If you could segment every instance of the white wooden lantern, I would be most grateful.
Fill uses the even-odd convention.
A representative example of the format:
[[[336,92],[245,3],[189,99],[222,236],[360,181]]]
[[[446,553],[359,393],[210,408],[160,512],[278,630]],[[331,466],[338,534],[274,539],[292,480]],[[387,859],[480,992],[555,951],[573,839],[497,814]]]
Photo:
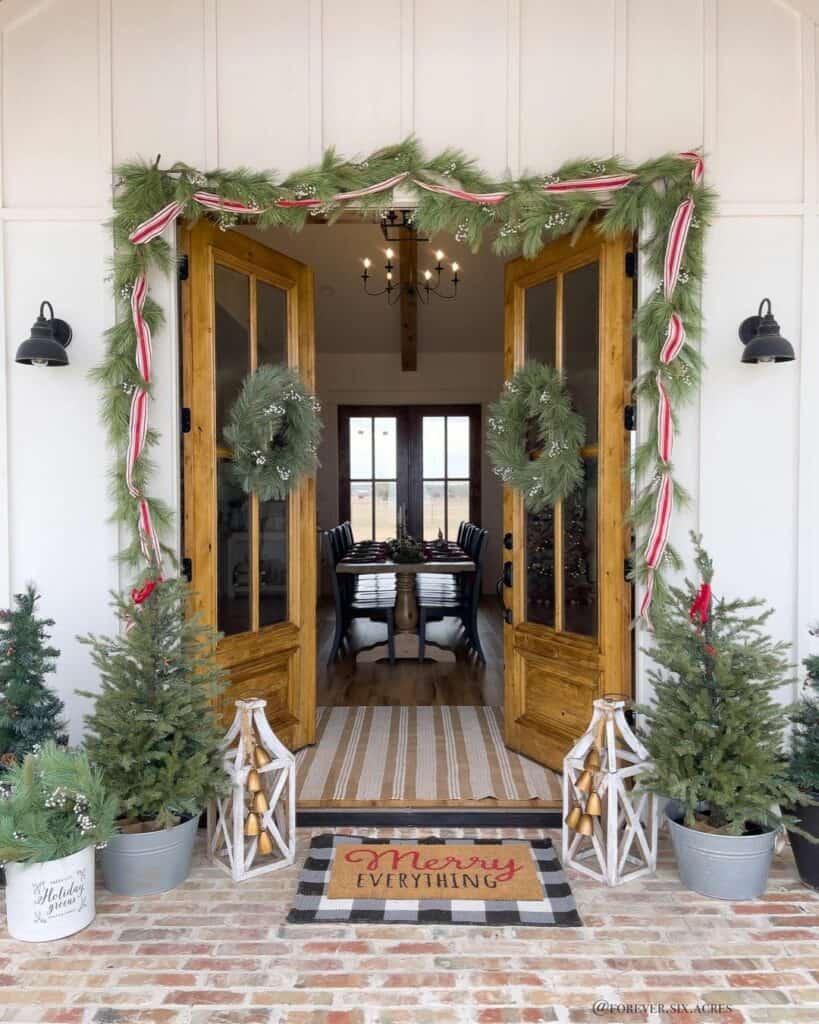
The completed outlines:
[[[284,746],[271,729],[264,711],[267,702],[262,699],[236,701],[236,716],[224,740],[224,762],[231,781],[230,795],[212,801],[208,809],[208,852],[211,860],[218,864],[237,882],[291,865],[295,858],[296,769],[294,755]],[[251,834],[248,829],[249,820],[252,825]],[[267,806],[257,810],[259,803]]]
[[[654,794],[639,790],[634,784],[638,777],[649,768],[648,752],[631,729],[625,717],[626,701],[603,698],[594,701],[594,712],[588,728],[564,759],[562,852],[563,864],[612,887],[656,871],[658,831],[657,799]],[[565,822],[571,813],[570,822],[582,817],[579,832]]]

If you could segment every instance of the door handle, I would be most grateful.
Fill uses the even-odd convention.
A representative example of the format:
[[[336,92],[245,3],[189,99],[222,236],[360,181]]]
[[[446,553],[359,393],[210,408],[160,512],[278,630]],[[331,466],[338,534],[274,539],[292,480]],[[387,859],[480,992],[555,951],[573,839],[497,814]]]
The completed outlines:
[[[511,624],[513,620],[513,614],[512,609],[508,608],[505,603],[503,593],[503,587],[511,588],[512,584],[512,563],[508,561],[504,563],[502,576],[497,580],[496,587],[496,594],[503,616],[505,622]]]

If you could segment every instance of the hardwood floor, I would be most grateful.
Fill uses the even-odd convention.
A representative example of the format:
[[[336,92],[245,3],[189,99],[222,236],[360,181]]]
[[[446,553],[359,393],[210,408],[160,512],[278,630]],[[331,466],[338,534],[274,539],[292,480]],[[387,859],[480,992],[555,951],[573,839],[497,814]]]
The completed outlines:
[[[455,648],[457,657],[455,665],[400,660],[392,666],[385,662],[358,665],[348,651],[331,666],[326,665],[332,639],[334,612],[332,603],[321,604],[318,615],[318,648],[317,705],[322,706],[377,706],[484,705],[503,706],[503,643],[501,615],[493,600],[484,598],[479,613],[479,630],[487,661],[486,666],[467,656],[460,633],[452,619],[430,624],[428,634],[429,640]],[[384,625],[358,620],[353,623],[350,638],[352,650],[386,639],[386,631]]]

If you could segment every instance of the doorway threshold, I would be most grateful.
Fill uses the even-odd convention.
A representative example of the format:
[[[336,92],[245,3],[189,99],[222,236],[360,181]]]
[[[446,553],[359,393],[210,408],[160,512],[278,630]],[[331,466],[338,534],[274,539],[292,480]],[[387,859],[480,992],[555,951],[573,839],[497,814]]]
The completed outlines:
[[[296,819],[297,827],[416,827],[459,828],[463,827],[482,828],[531,828],[550,829],[561,828],[562,814],[560,807],[474,809],[451,807],[428,807],[370,808],[339,807],[297,808]]]

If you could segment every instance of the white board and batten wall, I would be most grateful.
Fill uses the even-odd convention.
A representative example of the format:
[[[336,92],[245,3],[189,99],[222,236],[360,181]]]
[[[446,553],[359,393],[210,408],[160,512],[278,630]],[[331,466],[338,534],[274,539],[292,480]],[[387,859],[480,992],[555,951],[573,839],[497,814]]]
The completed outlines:
[[[88,371],[100,357],[102,332],[114,314],[106,282],[112,165],[135,155],[207,166],[244,164],[287,171],[318,158],[328,143],[351,155],[415,132],[429,149],[461,145],[492,172],[552,169],[568,156],[619,153],[638,160],[671,149],[705,145],[709,178],[721,192],[720,213],[708,243],[706,374],[696,402],[683,414],[676,460],[694,499],[674,528],[679,543],[690,525],[702,529],[717,562],[717,588],[736,594],[760,593],[776,606],[773,629],[805,653],[808,623],[818,616],[819,342],[817,231],[817,27],[819,4],[810,0],[584,0],[571,4],[549,0],[310,0],[297,4],[250,0],[2,0],[0,240],[0,316],[5,348],[0,374],[0,601],[33,578],[44,592],[43,611],[58,620],[54,638],[63,652],[57,683],[70,705],[73,737],[80,735],[83,706],[72,690],[95,683],[86,653],[73,639],[78,632],[113,628],[106,593],[118,584],[117,531],[107,521],[106,477],[108,454]],[[155,489],[175,503],[179,494],[177,357],[174,290],[168,281],[153,283],[171,324],[155,338],[156,398],[150,415],[165,437]],[[68,369],[40,370],[14,365],[14,354],[45,297],[75,328]],[[741,366],[736,327],[766,294],[798,355],[793,365]]]

